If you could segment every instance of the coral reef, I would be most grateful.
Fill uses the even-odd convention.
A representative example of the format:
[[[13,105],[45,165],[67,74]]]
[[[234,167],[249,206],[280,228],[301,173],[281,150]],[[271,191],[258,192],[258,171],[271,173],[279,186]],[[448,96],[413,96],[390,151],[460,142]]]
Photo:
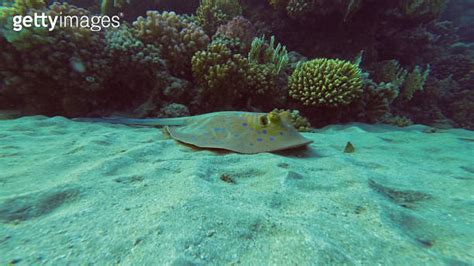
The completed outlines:
[[[166,62],[171,72],[178,76],[185,77],[189,77],[191,72],[191,59],[195,52],[205,49],[209,42],[209,38],[200,27],[184,17],[172,12],[164,12],[160,13],[156,11],[148,11],[146,18],[140,17],[133,23],[134,33],[143,43],[153,45],[159,48],[162,57]]]
[[[171,103],[161,108],[159,117],[169,118],[174,117],[190,116],[190,113],[188,109],[185,105],[175,103]]]
[[[241,16],[237,16],[230,21],[226,24],[219,26],[216,33],[213,37],[213,39],[220,39],[235,40],[237,43],[239,53],[246,54],[250,49],[252,42],[256,36],[256,30],[250,21],[245,18]]]
[[[271,108],[285,101],[284,92],[276,85],[277,73],[272,64],[261,64],[250,62],[241,54],[235,53],[224,43],[217,41],[211,43],[206,51],[200,51],[195,54],[192,60],[192,67],[194,80],[199,88],[198,99],[206,99],[205,104],[213,106],[213,108],[208,107],[207,109],[222,108],[262,107],[265,109]]]
[[[430,69],[429,64],[426,69],[423,71],[419,66],[415,66],[415,67],[412,72],[407,75],[404,83],[401,89],[400,96],[405,100],[411,100],[415,92],[423,90],[423,87],[428,76],[430,71]]]
[[[146,100],[153,91],[166,85],[161,82],[169,75],[161,58],[159,49],[152,45],[145,44],[133,36],[129,27],[124,25],[118,29],[111,29],[105,32],[96,32],[83,28],[59,28],[53,31],[42,30],[34,28],[18,32],[3,32],[0,41],[1,50],[0,55],[0,75],[3,85],[1,95],[26,113],[41,114],[61,114],[71,116],[85,115],[91,112],[106,112],[110,110],[134,108]],[[87,10],[67,4],[54,3],[47,8],[37,9],[29,8],[25,14],[32,14],[40,11],[52,16],[59,15],[92,16]]]
[[[248,57],[249,62],[256,64],[267,64],[271,65],[276,73],[278,73],[285,68],[289,60],[287,51],[285,46],[282,46],[279,42],[275,47],[275,38],[273,35],[270,39],[270,42],[267,44],[263,35],[261,38],[256,38],[252,41],[251,48],[249,52]]]
[[[355,0],[238,0],[164,0],[142,1],[133,0],[71,1],[89,9],[80,8],[66,3],[56,3],[48,7],[43,0],[2,0],[0,10],[0,108],[17,108],[29,113],[76,115],[125,112],[135,116],[174,116],[228,109],[268,111],[274,108],[299,109],[314,126],[353,121],[390,123],[404,126],[412,122],[444,127],[456,126],[474,128],[472,112],[474,71],[474,34],[471,29],[473,13],[468,11],[473,4],[466,0],[405,0],[383,1]],[[98,31],[73,27],[58,28],[53,31],[36,27],[12,31],[12,14],[32,15],[36,12],[44,12],[48,15],[70,15],[90,17],[100,12],[109,15],[121,13],[122,27]]]
[[[67,28],[49,32],[45,30],[37,30],[33,29],[19,32],[4,31],[2,35],[0,68],[4,83],[4,93],[8,95],[21,95],[22,104],[29,109],[31,113],[43,112],[47,114],[72,109],[87,109],[84,103],[95,93],[102,89],[110,68],[106,61],[105,44],[104,39],[101,33],[94,33],[88,30]],[[39,10],[32,8],[25,9],[25,14],[31,14],[36,11],[43,11],[50,15],[55,15],[61,12],[65,15],[89,15],[88,11],[66,4],[55,3],[48,9],[43,8]]]
[[[398,88],[402,85],[405,80],[408,71],[400,66],[400,64],[397,60],[391,59],[393,60],[386,60],[375,63],[371,65],[370,73],[372,78],[375,82],[382,83],[380,82],[386,83],[390,83],[394,84]]]
[[[362,98],[350,106],[349,112],[358,115],[353,120],[372,123],[381,122],[386,115],[390,113],[390,107],[393,102],[399,95],[399,85],[397,80],[386,83],[377,83],[367,78],[364,81],[364,92]]]
[[[235,17],[241,15],[242,11],[242,8],[237,0],[201,0],[200,4],[196,11],[196,16],[199,23],[203,28],[207,34],[212,35],[215,33],[218,27],[226,23]]]
[[[336,59],[330,59],[320,58],[299,64],[289,78],[289,93],[292,98],[300,102],[304,105],[317,106],[336,107],[350,104],[355,99],[362,95],[362,81],[360,68],[350,62]]]
[[[242,106],[246,104],[241,102],[245,97],[247,93],[245,86],[245,82],[250,66],[246,59],[241,54],[232,54],[231,50],[223,44],[219,43],[211,43],[206,51],[200,51],[195,54],[192,59],[192,70],[194,79],[199,88],[199,97],[206,99],[206,104],[218,107]]]

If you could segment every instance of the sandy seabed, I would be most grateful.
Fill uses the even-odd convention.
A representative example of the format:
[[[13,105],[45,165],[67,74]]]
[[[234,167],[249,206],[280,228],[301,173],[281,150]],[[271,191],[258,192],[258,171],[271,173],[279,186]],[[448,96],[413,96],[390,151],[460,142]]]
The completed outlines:
[[[36,116],[0,121],[0,264],[39,265],[91,264],[102,265],[214,265],[218,264],[269,265],[383,264],[388,265],[474,265],[474,132],[460,129],[434,130],[417,124],[403,129],[382,125],[349,124],[331,126],[303,135],[315,141],[308,149],[250,155],[194,149],[167,138],[160,129],[131,127],[120,125],[74,122],[61,117],[48,118]],[[355,153],[343,153],[344,147],[349,140],[355,147]]]

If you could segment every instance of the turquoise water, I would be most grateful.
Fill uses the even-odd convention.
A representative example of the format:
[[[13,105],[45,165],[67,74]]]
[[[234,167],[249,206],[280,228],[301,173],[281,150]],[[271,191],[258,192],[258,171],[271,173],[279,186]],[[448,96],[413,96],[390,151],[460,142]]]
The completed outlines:
[[[404,0],[382,1],[354,0],[327,1],[315,0],[70,0],[57,2],[41,0],[0,0],[0,265],[424,265],[474,265],[474,131],[474,7],[471,0]]]

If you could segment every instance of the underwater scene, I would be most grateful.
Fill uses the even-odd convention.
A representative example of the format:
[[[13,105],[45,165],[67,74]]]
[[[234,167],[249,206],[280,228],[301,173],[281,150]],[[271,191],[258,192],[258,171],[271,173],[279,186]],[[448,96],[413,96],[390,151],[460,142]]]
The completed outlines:
[[[15,0],[0,0],[0,265],[457,265],[474,265],[474,0]]]

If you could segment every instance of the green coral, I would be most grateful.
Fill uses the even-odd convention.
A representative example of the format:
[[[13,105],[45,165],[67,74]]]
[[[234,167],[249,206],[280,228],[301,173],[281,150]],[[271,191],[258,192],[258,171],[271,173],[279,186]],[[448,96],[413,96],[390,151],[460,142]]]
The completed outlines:
[[[348,61],[333,59],[319,58],[299,64],[289,78],[289,96],[307,106],[315,106],[336,107],[350,104],[353,100],[361,96],[363,91],[362,87],[363,83],[361,75],[361,69],[357,66]]]
[[[273,66],[269,64],[263,64],[251,63],[239,53],[235,53],[223,42],[217,41],[210,44],[206,51],[199,51],[193,56],[192,63],[192,71],[195,82],[199,89],[199,97],[203,99],[214,108],[231,107],[241,107],[246,106],[250,101],[253,104],[262,106],[269,102],[268,97],[272,98],[271,102],[275,102],[279,96],[275,80],[276,76]]]
[[[245,81],[247,83],[246,87],[250,89],[249,92],[249,96],[254,102],[259,103],[265,106],[265,103],[277,104],[281,102],[282,95],[279,95],[277,88],[276,81],[276,76],[274,68],[270,65],[267,65],[251,63],[249,65],[250,67],[247,71]],[[267,100],[271,97],[271,101]]]
[[[29,9],[41,9],[46,7],[46,2],[43,0],[8,0],[3,3],[3,5],[0,10],[0,16],[9,15],[25,15]]]
[[[183,77],[190,76],[191,70],[191,58],[197,51],[205,49],[209,42],[209,38],[200,27],[182,16],[180,16],[173,12],[166,12],[160,13],[156,11],[147,11],[147,18],[139,17],[133,24],[134,32],[135,36],[145,44],[151,44],[156,46],[160,49],[162,58],[166,61],[171,72],[176,75]]]
[[[12,17],[15,15],[26,15],[30,9],[42,9],[46,7],[46,4],[44,0],[5,0],[0,7],[0,28],[8,29],[9,30],[12,28],[10,24],[12,23]]]
[[[238,0],[201,0],[200,4],[196,11],[196,15],[198,23],[202,26],[205,32],[210,35],[214,34],[219,26],[225,24],[233,18],[242,14],[242,8]]]
[[[251,48],[248,54],[248,58],[249,62],[256,64],[268,64],[272,65],[274,69],[277,74],[283,69],[287,66],[289,60],[287,51],[285,46],[282,46],[279,42],[275,47],[275,40],[274,36],[271,37],[269,44],[266,43],[264,35],[260,38],[256,38],[252,41]]]
[[[372,67],[374,70],[372,73],[372,78],[375,82],[392,83],[398,88],[402,85],[406,78],[407,74],[407,70],[401,67],[397,60],[385,60],[373,64]]]
[[[401,88],[400,95],[401,96],[403,100],[411,100],[413,96],[413,95],[416,91],[420,91],[422,90],[430,71],[430,67],[429,64],[425,70],[424,70],[419,67],[420,66],[415,66],[415,67],[412,72],[408,74]]]
[[[12,17],[10,17],[3,29],[2,36],[4,38],[18,50],[27,50],[42,46],[53,45],[57,34],[59,32],[70,35],[73,41],[82,42],[83,44],[91,41],[94,32],[88,28],[78,27],[65,27],[51,31],[46,27],[25,27],[19,31],[13,31]],[[51,16],[74,16],[76,17],[91,16],[90,12],[85,9],[76,7],[67,3],[61,4],[56,2],[48,7],[41,0],[22,0],[16,2],[13,6],[15,10],[17,10],[15,14],[27,14],[32,15],[41,12],[47,13]]]
[[[125,24],[118,29],[110,29],[100,32],[95,32],[85,28],[73,27],[63,27],[50,31],[37,28],[24,29],[14,34],[4,30],[0,40],[0,97],[6,97],[25,113],[53,115],[82,116],[93,110],[101,111],[134,108],[148,97],[151,91],[160,87],[163,79],[166,69],[161,61],[158,48],[151,45],[144,44],[131,33],[131,29]],[[43,12],[48,16],[93,16],[89,11],[66,3],[56,2],[47,8],[41,9],[26,9],[24,14],[33,14],[33,12]]]
[[[199,88],[199,96],[206,99],[206,102],[211,104],[216,107],[229,106],[236,104],[244,98],[243,83],[246,79],[246,76],[250,67],[246,59],[241,54],[232,54],[231,50],[222,43],[211,43],[206,51],[199,51],[192,57],[192,71],[194,79]]]

